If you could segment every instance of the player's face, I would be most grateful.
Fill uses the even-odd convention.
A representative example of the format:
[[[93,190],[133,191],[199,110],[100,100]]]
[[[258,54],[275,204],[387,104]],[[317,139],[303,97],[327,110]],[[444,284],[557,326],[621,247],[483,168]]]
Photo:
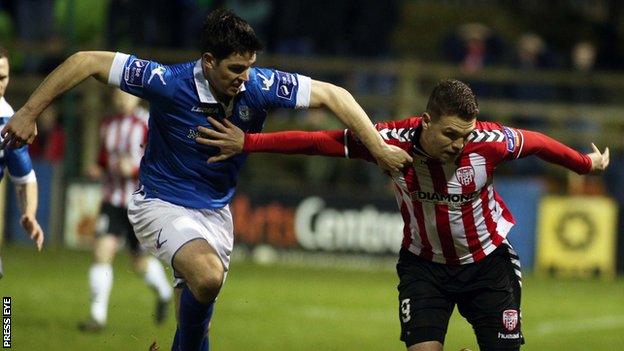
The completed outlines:
[[[4,58],[0,58],[0,97],[3,97],[4,95],[9,82],[9,63],[7,57],[2,57]]]
[[[221,60],[216,60],[209,52],[203,55],[204,70],[211,85],[219,97],[230,98],[238,93],[243,83],[249,80],[249,73],[251,66],[256,62],[256,56],[255,51],[243,54],[232,54],[226,58]]]
[[[423,117],[423,129],[421,143],[426,152],[432,156],[444,162],[454,162],[460,154],[464,147],[468,137],[475,127],[476,122],[476,118],[469,121],[467,121],[457,116],[442,116],[434,122],[429,115],[426,113]]]

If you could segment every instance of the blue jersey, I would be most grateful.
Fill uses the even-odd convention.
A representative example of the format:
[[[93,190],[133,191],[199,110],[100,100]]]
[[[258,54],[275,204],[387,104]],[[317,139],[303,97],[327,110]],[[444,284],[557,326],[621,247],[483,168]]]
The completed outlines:
[[[12,181],[19,184],[30,182],[35,180],[35,174],[32,167],[32,163],[28,151],[28,146],[24,146],[16,149],[9,148],[9,149],[0,150],[0,180],[2,179],[5,167],[7,168]],[[2,96],[0,99],[0,129],[2,129],[8,122],[14,111]],[[3,139],[0,135],[0,141]]]
[[[263,68],[250,68],[249,79],[227,107],[219,103],[212,94],[208,83],[203,74],[201,60],[173,65],[164,65],[157,62],[139,59],[125,54],[117,53],[109,73],[109,84],[115,85],[127,92],[150,101],[150,111],[148,141],[140,168],[139,180],[146,197],[158,198],[177,205],[192,208],[221,208],[227,205],[233,197],[239,172],[248,156],[241,154],[224,161],[209,164],[206,159],[219,153],[219,149],[197,143],[195,139],[198,135],[197,126],[213,127],[207,122],[208,115],[219,119],[226,118],[244,131],[254,133],[262,131],[269,108],[305,108],[309,105],[311,82],[310,77]]]

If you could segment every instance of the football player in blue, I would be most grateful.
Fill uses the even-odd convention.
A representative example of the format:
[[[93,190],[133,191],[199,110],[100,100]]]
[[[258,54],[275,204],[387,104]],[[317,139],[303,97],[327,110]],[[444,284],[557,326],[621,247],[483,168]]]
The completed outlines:
[[[262,130],[268,111],[274,108],[289,108],[293,109],[327,107],[360,138],[382,167],[389,171],[396,171],[412,161],[407,153],[384,142],[361,107],[345,89],[301,75],[272,69],[252,67],[262,46],[249,24],[229,10],[217,10],[206,17],[201,38],[201,57],[195,61],[172,65],[166,65],[122,53],[102,52],[79,52],[70,57],[48,76],[2,132],[10,144],[19,145],[32,142],[36,134],[35,119],[52,100],[90,76],[150,101],[150,114],[148,140],[139,175],[141,185],[129,205],[128,214],[140,244],[174,268],[178,324],[172,350],[196,351],[209,349],[207,334],[214,303],[227,274],[233,242],[233,223],[228,205],[234,194],[239,171],[247,156],[242,154],[227,160],[218,155],[219,149],[197,143],[198,126],[212,127],[206,120],[210,116],[220,120],[226,119],[246,132],[258,132]]]
[[[31,239],[35,241],[38,250],[42,249],[44,238],[44,234],[35,216],[37,208],[38,191],[36,177],[32,165],[27,146],[17,148],[11,148],[4,150],[0,150],[0,180],[2,179],[5,167],[7,168],[11,179],[15,186],[18,200],[22,214],[19,222],[29,235]],[[10,68],[7,51],[0,47],[0,128],[4,127],[14,113],[13,109],[7,102],[4,97],[5,92],[9,82],[9,78]],[[3,275],[2,262],[0,258],[0,279]]]

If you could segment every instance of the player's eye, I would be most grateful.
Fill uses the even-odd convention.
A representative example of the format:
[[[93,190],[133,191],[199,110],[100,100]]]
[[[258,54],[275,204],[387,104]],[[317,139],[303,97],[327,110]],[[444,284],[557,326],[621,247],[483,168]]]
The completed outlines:
[[[229,68],[233,73],[240,74],[244,72],[247,68],[248,67],[242,66],[230,66]]]

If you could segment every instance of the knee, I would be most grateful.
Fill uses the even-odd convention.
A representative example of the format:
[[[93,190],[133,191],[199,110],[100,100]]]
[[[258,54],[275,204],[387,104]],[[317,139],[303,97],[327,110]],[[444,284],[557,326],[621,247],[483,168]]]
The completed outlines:
[[[189,288],[195,297],[200,301],[204,303],[210,303],[217,297],[223,282],[224,273],[223,268],[220,262],[217,264],[209,264],[207,269],[204,270],[199,274],[192,278],[187,280]]]

